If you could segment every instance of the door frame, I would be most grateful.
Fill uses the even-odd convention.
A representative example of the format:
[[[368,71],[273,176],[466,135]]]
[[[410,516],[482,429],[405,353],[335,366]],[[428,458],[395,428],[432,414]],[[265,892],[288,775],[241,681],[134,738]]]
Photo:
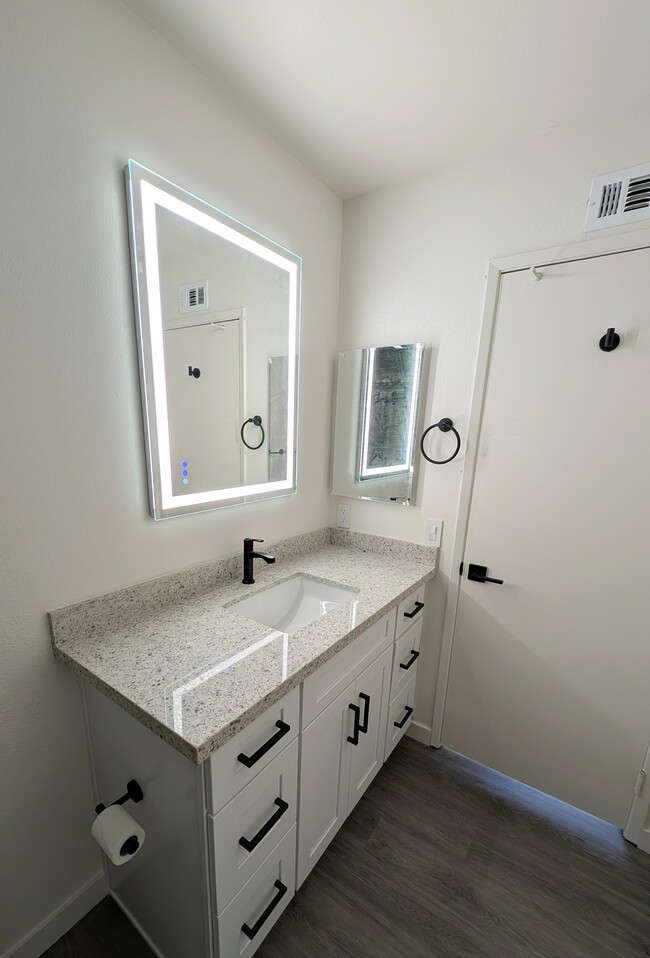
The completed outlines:
[[[650,247],[650,228],[646,226],[619,235],[608,229],[599,238],[493,259],[488,262],[481,328],[470,410],[455,535],[452,550],[449,580],[432,720],[431,747],[441,747],[442,734],[460,592],[460,565],[463,560],[468,531],[482,421],[490,366],[502,275],[525,270],[539,270],[543,276],[544,267],[642,249]]]

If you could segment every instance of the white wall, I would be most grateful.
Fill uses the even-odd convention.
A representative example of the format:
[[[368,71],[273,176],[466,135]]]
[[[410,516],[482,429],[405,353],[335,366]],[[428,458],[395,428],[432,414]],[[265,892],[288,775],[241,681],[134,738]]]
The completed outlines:
[[[117,0],[4,0],[0,36],[0,224],[2,350],[0,354],[2,489],[0,572],[2,584],[2,664],[0,682],[0,956],[100,869],[100,856],[89,835],[92,801],[77,685],[71,674],[52,660],[45,612],[54,608],[237,550],[245,534],[273,539],[325,525],[329,520],[328,473],[331,371],[335,350],[341,203],[308,172],[255,127]],[[301,399],[299,494],[295,497],[156,523],[148,515],[122,167],[131,156],[301,255],[304,261],[302,348],[304,392]]]
[[[494,153],[472,159],[445,170],[348,201],[344,205],[341,293],[338,349],[421,341],[433,344],[434,358],[427,407],[427,425],[449,415],[464,438],[466,434],[481,318],[487,260],[494,257],[581,240],[592,176],[650,160],[650,127],[641,121],[648,108],[639,107],[589,125],[555,128]],[[430,728],[439,647],[463,464],[462,454],[448,466],[427,466],[420,474],[420,506],[407,508],[352,500],[351,528],[366,532],[386,534],[421,542],[427,517],[444,519],[441,572],[431,587],[427,624],[429,639],[419,667],[415,721]],[[436,451],[452,449],[450,437]]]

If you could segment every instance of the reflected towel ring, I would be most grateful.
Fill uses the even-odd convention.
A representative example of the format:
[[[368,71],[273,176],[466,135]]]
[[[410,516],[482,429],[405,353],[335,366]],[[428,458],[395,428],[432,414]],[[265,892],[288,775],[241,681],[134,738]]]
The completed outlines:
[[[249,449],[254,451],[260,448],[264,444],[265,438],[265,432],[262,423],[262,417],[258,415],[244,421],[241,427],[240,433],[243,444]],[[244,435],[245,426],[250,423],[251,423],[260,428],[261,434],[261,439],[258,445],[253,446],[248,443],[245,438]]]
[[[427,461],[433,464],[445,464],[451,461],[457,456],[461,446],[461,439],[458,431],[454,428],[452,419],[444,418],[427,428],[422,435],[420,442],[420,449],[422,454]],[[427,455],[424,448],[424,441],[426,436],[435,428],[439,428],[441,432],[453,432],[456,437],[457,443],[456,448],[452,455],[448,458],[443,460],[434,460]]]

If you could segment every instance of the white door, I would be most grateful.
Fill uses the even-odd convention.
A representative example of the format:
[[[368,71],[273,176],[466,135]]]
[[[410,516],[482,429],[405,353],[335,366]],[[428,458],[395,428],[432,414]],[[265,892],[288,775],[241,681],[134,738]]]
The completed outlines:
[[[355,685],[355,697],[351,700],[359,709],[359,729],[356,746],[350,745],[350,780],[348,814],[356,805],[384,763],[387,718],[392,668],[393,650],[391,646],[365,670],[357,679]]]
[[[443,743],[464,754],[620,826],[624,824],[650,734],[650,617],[646,593],[650,586],[650,251],[646,249],[543,268],[540,283],[527,271],[503,274],[477,462],[443,730]],[[622,343],[614,352],[602,352],[598,342],[610,326],[622,335]],[[505,580],[503,585],[467,580],[469,563],[487,567],[487,576]]]
[[[636,782],[634,792],[634,798],[627,823],[624,832],[625,837],[644,851],[650,853],[650,783],[647,779],[650,775],[650,748],[649,746],[643,765]]]
[[[199,492],[240,486],[242,482],[243,445],[240,436],[240,428],[243,418],[241,407],[241,392],[240,321],[235,320],[216,324],[206,323],[165,330],[165,369],[168,405],[173,494]]]

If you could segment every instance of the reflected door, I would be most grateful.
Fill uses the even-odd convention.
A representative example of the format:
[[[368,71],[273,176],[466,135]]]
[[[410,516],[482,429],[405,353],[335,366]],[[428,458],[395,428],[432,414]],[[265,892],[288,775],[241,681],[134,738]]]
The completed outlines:
[[[168,398],[172,483],[173,495],[191,492],[203,492],[214,488],[216,475],[222,487],[237,487],[243,482],[243,448],[238,427],[243,421],[241,395],[241,349],[240,320],[221,323],[194,325],[165,331],[165,364]]]

